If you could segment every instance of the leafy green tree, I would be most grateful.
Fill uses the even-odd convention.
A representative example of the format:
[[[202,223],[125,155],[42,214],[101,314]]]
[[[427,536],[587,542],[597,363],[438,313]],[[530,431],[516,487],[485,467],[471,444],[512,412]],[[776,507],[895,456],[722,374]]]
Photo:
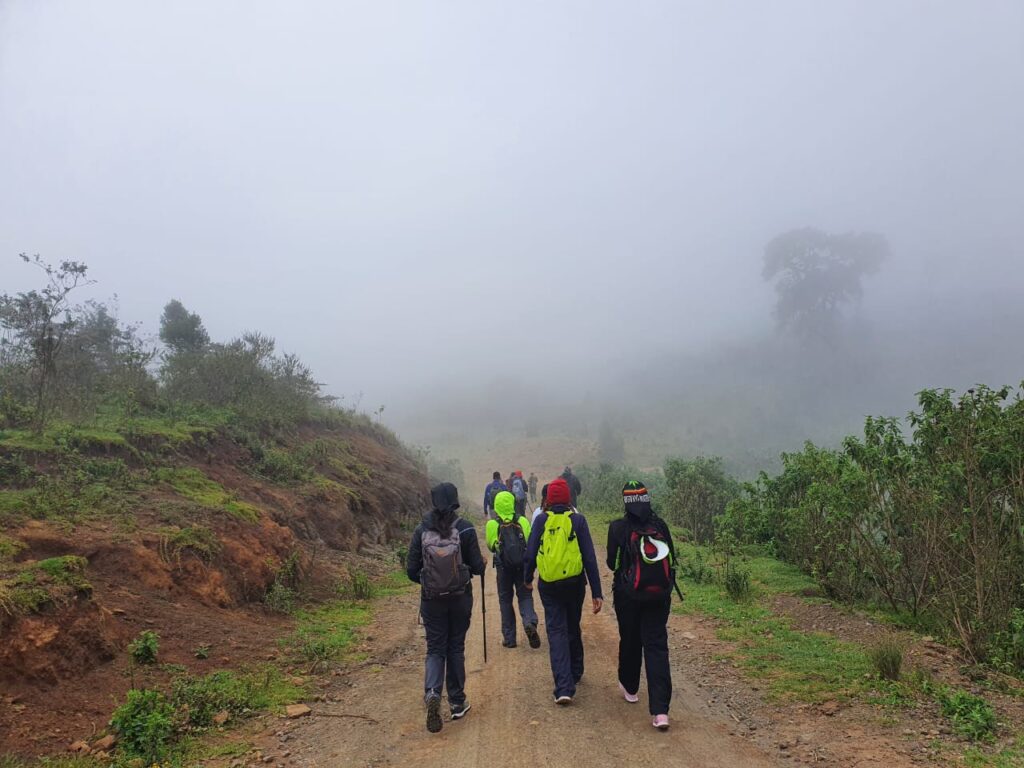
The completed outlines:
[[[862,295],[862,281],[865,276],[875,273],[889,254],[889,245],[882,235],[874,233],[847,233],[836,235],[812,228],[800,228],[783,233],[769,242],[765,249],[762,274],[765,280],[774,281],[777,298],[775,317],[780,328],[789,329],[805,338],[832,338],[839,328],[843,307],[858,301]]]
[[[55,266],[44,261],[37,255],[31,258],[25,254],[19,254],[22,260],[37,267],[46,274],[46,283],[43,288],[14,295],[4,294],[0,297],[0,327],[4,331],[2,360],[9,365],[19,366],[26,375],[28,388],[31,392],[32,424],[34,431],[41,434],[47,423],[52,409],[54,385],[58,377],[62,351],[66,341],[76,324],[71,312],[70,295],[78,288],[91,282],[87,277],[87,265],[73,261],[64,261]]]
[[[161,318],[159,336],[161,340],[170,350],[172,354],[191,353],[198,353],[203,351],[209,343],[210,339],[199,315],[188,311],[180,301],[172,299],[164,308]]]
[[[667,485],[670,491],[669,498],[670,519],[682,525],[698,543],[709,543],[714,540],[715,520],[724,513],[729,502],[739,496],[740,484],[723,470],[721,457],[700,457],[690,460],[675,458],[666,461],[664,471]]]

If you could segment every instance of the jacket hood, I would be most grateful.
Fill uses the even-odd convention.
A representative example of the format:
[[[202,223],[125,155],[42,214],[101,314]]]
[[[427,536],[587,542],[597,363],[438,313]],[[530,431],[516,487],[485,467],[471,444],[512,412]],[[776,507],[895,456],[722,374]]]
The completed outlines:
[[[459,505],[457,488],[453,484],[445,482],[437,485],[431,490],[431,500],[434,508],[424,516],[423,521],[425,527],[433,529],[443,534],[448,534],[456,518]]]
[[[457,510],[459,506],[458,492],[456,486],[448,482],[443,482],[431,488],[431,500],[434,510],[444,512]]]
[[[511,522],[514,517],[515,511],[515,498],[512,493],[505,491],[501,491],[495,496],[494,503],[494,511],[501,520],[505,522]]]

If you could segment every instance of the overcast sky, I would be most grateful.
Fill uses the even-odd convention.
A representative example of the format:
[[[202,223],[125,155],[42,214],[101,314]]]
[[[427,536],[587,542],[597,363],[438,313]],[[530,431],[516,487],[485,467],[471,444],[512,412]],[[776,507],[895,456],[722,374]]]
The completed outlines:
[[[399,402],[448,376],[472,380],[509,364],[502,352],[519,343],[533,360],[610,361],[719,344],[770,325],[771,290],[760,281],[763,243],[792,226],[886,233],[894,252],[868,299],[915,303],[958,290],[976,298],[1020,292],[1024,272],[1024,2],[820,2],[216,2],[0,0],[0,291],[31,288],[38,277],[15,258],[20,251],[88,262],[99,296],[119,295],[122,317],[155,327],[162,305],[173,296],[201,315],[215,339],[259,328],[305,359],[336,394],[366,393],[365,405]]]

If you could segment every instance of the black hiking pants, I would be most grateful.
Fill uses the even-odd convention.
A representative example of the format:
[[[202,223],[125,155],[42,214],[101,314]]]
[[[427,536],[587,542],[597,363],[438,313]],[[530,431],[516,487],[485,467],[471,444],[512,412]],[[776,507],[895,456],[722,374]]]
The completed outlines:
[[[439,697],[446,686],[449,704],[465,703],[465,640],[471,621],[473,597],[469,586],[463,595],[430,600],[422,599],[420,611],[425,629],[427,648],[425,667],[425,698]]]
[[[501,615],[501,626],[503,639],[506,644],[514,644],[517,640],[517,627],[515,611],[513,604],[513,597],[518,597],[519,614],[524,626],[531,625],[537,626],[538,619],[534,606],[532,591],[525,589],[523,567],[512,569],[502,566],[499,558],[496,562],[497,582],[497,590]]]
[[[538,588],[545,613],[545,626],[549,649],[550,662],[554,680],[554,696],[575,695],[576,687],[584,672],[584,651],[580,625],[586,588],[585,578],[581,575],[562,581],[549,583],[538,579]]]
[[[616,592],[614,596],[614,606],[620,634],[618,661],[618,680],[630,694],[635,694],[640,688],[641,661],[646,669],[650,715],[668,714],[672,691],[671,673],[669,663],[667,625],[671,601],[671,597],[653,602],[637,601]]]

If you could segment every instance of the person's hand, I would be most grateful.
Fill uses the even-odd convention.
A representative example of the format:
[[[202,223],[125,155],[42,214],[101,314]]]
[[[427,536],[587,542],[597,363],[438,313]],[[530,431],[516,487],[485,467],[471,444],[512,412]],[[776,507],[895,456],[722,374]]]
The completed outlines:
[[[593,598],[593,613],[596,614],[600,613],[603,605],[603,598]]]
[[[531,591],[533,590],[533,586],[532,582],[524,582],[524,587],[527,591]]]

